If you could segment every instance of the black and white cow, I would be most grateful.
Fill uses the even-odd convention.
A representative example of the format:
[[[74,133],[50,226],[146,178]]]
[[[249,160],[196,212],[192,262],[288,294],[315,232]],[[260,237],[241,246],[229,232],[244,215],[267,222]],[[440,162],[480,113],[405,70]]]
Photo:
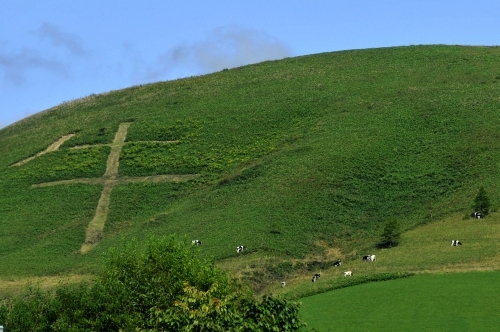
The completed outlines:
[[[247,249],[245,246],[239,245],[241,246],[238,246],[236,250],[237,252],[238,253],[239,253]]]
[[[333,265],[337,267],[340,266],[341,266],[341,260],[339,259],[335,261]]]
[[[376,256],[374,255],[367,255],[363,256],[363,261],[372,262],[374,262],[376,260]]]
[[[451,246],[456,246],[460,245],[461,247],[462,243],[458,240],[452,240],[451,242]]]
[[[281,286],[283,289],[286,285],[286,282],[284,281],[281,282]]]
[[[320,277],[320,275],[321,274],[317,273],[313,275],[312,280],[313,283],[317,281]]]
[[[195,245],[200,245],[203,243],[199,240],[192,240],[192,244]]]
[[[483,218],[483,214],[480,212],[475,211],[475,213],[474,211],[471,215],[471,217],[478,219],[479,219]]]

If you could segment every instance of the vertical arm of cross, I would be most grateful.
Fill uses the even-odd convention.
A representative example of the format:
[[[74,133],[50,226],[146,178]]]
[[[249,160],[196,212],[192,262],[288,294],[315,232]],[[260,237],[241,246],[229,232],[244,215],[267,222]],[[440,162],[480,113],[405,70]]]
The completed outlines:
[[[118,176],[118,172],[119,160],[122,148],[125,142],[126,137],[127,133],[130,123],[121,123],[111,146],[111,151],[108,157],[106,171],[104,177],[107,178],[115,178]]]

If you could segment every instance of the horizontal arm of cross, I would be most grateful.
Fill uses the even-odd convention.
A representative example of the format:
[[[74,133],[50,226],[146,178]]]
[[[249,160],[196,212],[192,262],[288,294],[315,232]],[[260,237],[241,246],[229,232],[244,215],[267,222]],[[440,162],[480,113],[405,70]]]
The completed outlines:
[[[108,179],[104,177],[98,178],[85,178],[66,180],[57,181],[37,184],[32,185],[32,188],[49,187],[60,185],[76,184],[79,183],[83,184],[100,185],[105,185],[103,184],[114,186],[119,184],[136,183],[141,183],[148,182],[152,183],[171,182],[181,182],[190,180],[194,179],[200,175],[198,174],[186,174],[182,175],[160,175],[140,177],[121,177],[114,179]]]
[[[134,141],[124,142],[123,145],[127,144],[136,143],[150,143],[169,144],[178,143],[181,141],[177,140],[173,140],[171,141]],[[91,147],[110,146],[116,145],[113,143],[106,143],[104,144],[90,144],[75,146],[74,146],[69,149],[82,149]]]

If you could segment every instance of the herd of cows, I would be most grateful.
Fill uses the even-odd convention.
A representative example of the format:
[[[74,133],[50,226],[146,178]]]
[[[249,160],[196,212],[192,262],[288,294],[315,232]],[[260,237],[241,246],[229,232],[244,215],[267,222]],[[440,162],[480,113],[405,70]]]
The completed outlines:
[[[376,262],[376,255],[372,254],[370,255],[365,255],[361,258],[365,262]],[[451,246],[460,246],[463,244],[458,240],[451,240]],[[247,249],[245,246],[241,245],[236,247],[236,252],[239,253]],[[315,283],[320,277],[320,273],[315,273],[312,277],[312,282]],[[344,277],[350,277],[354,274],[350,270],[343,273]],[[339,258],[333,264],[333,266],[337,267],[341,266],[342,262]],[[200,245],[203,243],[199,240],[192,240],[192,245]],[[480,219],[483,215],[477,215],[474,213],[473,217]],[[286,287],[286,281],[281,281],[281,287]]]
[[[373,255],[366,255],[362,257],[363,261],[368,262],[372,262],[376,261],[376,255],[372,254]],[[351,277],[352,275],[352,271],[349,270],[344,272],[344,277]],[[333,265],[336,267],[341,266],[341,260],[339,259],[335,261]],[[319,278],[320,274],[315,274],[312,279],[312,282],[317,282],[315,281]]]

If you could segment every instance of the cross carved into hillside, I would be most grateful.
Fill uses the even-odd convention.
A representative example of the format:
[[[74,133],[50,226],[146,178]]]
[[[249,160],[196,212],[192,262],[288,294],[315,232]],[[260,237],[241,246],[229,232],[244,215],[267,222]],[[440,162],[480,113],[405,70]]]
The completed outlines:
[[[146,182],[178,182],[190,180],[198,176],[198,174],[174,175],[161,175],[141,177],[123,177],[118,174],[119,162],[122,147],[128,142],[125,142],[128,129],[131,123],[121,123],[113,141],[111,144],[86,145],[73,147],[73,149],[80,149],[95,146],[111,146],[111,151],[108,156],[105,174],[99,178],[84,178],[58,181],[36,184],[32,186],[33,188],[40,187],[45,187],[77,183],[92,184],[99,184],[103,186],[103,190],[97,206],[94,218],[90,222],[87,228],[85,241],[82,245],[80,251],[83,254],[92,249],[103,237],[105,224],[109,210],[110,198],[112,190],[116,185],[120,184]],[[62,143],[55,148],[45,153],[57,150]],[[161,141],[164,143],[173,143],[177,141]],[[34,158],[18,163],[20,165]],[[63,138],[51,146],[61,141]],[[18,166],[17,164],[12,166]]]

